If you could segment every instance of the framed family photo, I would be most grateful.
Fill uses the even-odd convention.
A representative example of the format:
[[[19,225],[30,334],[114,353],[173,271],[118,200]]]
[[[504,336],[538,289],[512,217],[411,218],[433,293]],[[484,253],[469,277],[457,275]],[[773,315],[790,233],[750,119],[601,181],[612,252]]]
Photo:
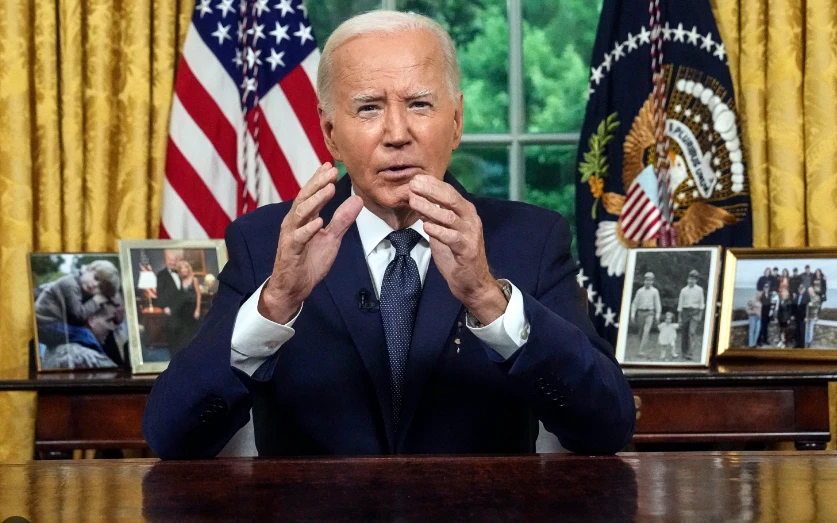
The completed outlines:
[[[224,240],[121,240],[120,245],[120,258],[125,274],[125,291],[131,367],[134,373],[159,373],[166,369],[171,358],[186,346],[200,327],[217,291],[217,276],[227,260]]]
[[[837,249],[729,249],[726,255],[718,350],[719,357],[773,358],[806,360],[837,359],[837,299],[829,299],[828,278],[837,278]]]
[[[620,364],[628,366],[708,366],[714,325],[714,314],[720,271],[720,247],[706,247],[631,249],[628,255],[616,350],[616,356]]]
[[[29,256],[35,339],[35,356],[38,371],[50,371],[88,369],[113,369],[126,365],[129,360],[127,350],[128,340],[122,279],[118,255],[114,253],[33,253]]]

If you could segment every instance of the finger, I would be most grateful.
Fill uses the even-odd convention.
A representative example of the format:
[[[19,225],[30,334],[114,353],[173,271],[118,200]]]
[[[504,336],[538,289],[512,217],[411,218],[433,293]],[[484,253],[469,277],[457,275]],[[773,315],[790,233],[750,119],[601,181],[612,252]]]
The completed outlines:
[[[455,212],[447,208],[443,208],[416,194],[411,194],[409,201],[410,207],[420,215],[423,221],[428,222],[436,223],[445,227],[450,228],[458,229],[463,225],[462,221]]]
[[[295,200],[297,203],[307,199],[329,183],[336,182],[338,171],[331,163],[326,162],[317,169],[312,177],[300,190]]]
[[[336,210],[329,224],[326,228],[326,233],[337,239],[341,239],[351,225],[356,219],[363,207],[363,201],[359,196],[353,195],[341,204]]]
[[[293,238],[292,247],[295,252],[301,252],[310,240],[322,229],[323,224],[323,220],[320,216],[316,218],[297,229],[293,233]]]
[[[294,211],[297,218],[297,223],[301,225],[309,221],[318,215],[327,202],[331,200],[335,192],[335,185],[330,183],[320,189],[310,197],[298,203]]]
[[[464,207],[465,200],[453,187],[446,183],[430,176],[420,175],[413,178],[410,183],[410,187],[411,191],[425,198],[431,202],[452,210],[462,217],[466,209]]]
[[[425,222],[423,225],[424,230],[432,238],[447,246],[455,254],[462,253],[465,246],[464,237],[460,232],[431,222]]]

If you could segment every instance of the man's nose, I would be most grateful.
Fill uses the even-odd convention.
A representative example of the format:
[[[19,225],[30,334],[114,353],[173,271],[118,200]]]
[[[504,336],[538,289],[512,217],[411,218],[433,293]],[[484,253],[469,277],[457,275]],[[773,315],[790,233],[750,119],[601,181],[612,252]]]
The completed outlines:
[[[403,108],[391,107],[386,110],[384,136],[384,145],[390,147],[399,148],[408,144],[411,140],[408,118],[406,112]]]

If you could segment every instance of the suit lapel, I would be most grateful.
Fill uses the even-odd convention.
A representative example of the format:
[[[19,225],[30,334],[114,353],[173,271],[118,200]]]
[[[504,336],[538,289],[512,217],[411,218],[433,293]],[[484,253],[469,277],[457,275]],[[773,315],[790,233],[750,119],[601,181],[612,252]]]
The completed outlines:
[[[332,268],[325,277],[324,281],[368,372],[376,392],[387,436],[388,449],[391,453],[394,448],[394,430],[392,419],[390,372],[386,356],[386,347],[384,331],[379,310],[361,310],[358,304],[360,290],[365,289],[373,301],[376,294],[370,276],[357,227],[354,223],[344,237]],[[347,175],[337,185],[335,195],[321,213],[325,222],[329,221],[337,207],[350,196],[351,185]]]
[[[404,399],[400,418],[401,424],[396,445],[396,452],[400,452],[429,377],[436,362],[442,351],[462,308],[462,303],[453,296],[447,283],[436,266],[435,261],[431,259],[427,272],[418,309],[408,358],[404,388]],[[469,200],[469,194],[453,177],[446,173],[444,181],[450,184]]]

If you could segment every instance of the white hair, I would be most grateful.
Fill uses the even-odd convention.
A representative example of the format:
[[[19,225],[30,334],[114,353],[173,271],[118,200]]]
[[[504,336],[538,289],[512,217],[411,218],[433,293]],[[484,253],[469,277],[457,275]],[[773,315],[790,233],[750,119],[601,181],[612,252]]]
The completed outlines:
[[[455,100],[460,92],[460,71],[454,44],[448,32],[435,20],[419,14],[385,10],[376,10],[349,18],[337,27],[325,44],[319,63],[317,75],[317,88],[320,104],[327,115],[333,115],[334,106],[333,95],[333,52],[347,41],[360,36],[375,33],[393,34],[411,30],[429,30],[437,39],[444,55],[444,73],[450,96]]]

